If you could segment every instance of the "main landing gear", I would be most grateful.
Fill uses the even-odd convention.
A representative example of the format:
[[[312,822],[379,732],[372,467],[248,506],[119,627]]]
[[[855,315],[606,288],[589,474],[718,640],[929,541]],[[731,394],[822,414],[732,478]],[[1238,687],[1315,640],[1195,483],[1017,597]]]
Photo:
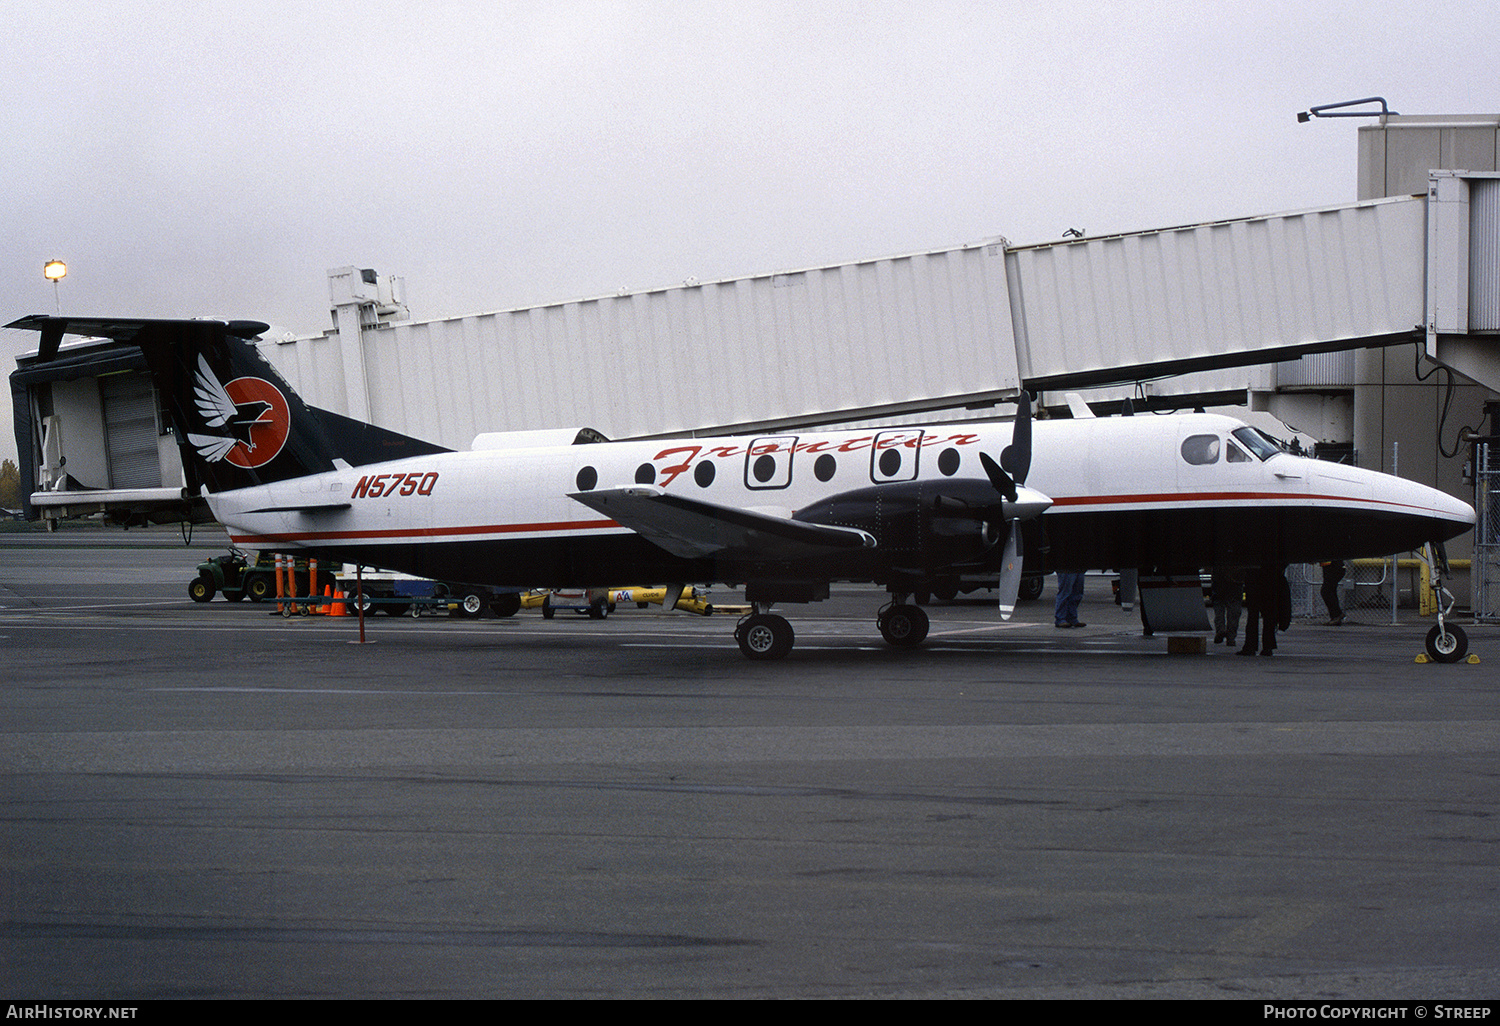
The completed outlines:
[[[792,649],[795,639],[795,633],[790,623],[782,616],[762,611],[767,607],[757,604],[756,612],[745,617],[739,622],[735,630],[735,637],[745,657],[757,660],[772,660],[784,658]]]
[[[877,626],[883,638],[894,647],[913,647],[920,644],[927,636],[930,626],[929,617],[920,606],[908,603],[905,595],[893,595],[892,601],[877,612]]]
[[[790,623],[782,616],[768,612],[769,604],[756,603],[754,612],[739,621],[733,635],[746,658],[758,660],[782,659],[791,652],[795,642],[795,633]],[[879,610],[876,622],[882,637],[892,646],[903,648],[918,646],[928,635],[930,624],[928,615],[922,608],[909,602],[907,595],[892,595],[892,601]]]

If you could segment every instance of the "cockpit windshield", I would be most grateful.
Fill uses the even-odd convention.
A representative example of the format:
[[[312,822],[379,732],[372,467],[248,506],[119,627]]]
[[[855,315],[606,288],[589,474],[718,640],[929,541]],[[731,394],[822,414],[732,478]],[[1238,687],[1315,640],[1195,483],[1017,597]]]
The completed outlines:
[[[1245,426],[1232,431],[1233,437],[1242,444],[1262,462],[1284,451],[1261,432],[1249,426]]]

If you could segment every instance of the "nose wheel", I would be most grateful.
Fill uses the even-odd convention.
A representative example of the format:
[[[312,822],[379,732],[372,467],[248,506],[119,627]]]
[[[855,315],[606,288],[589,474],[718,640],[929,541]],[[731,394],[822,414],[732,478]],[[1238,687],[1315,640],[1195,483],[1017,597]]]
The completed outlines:
[[[1435,662],[1444,663],[1455,663],[1461,661],[1467,653],[1468,641],[1465,632],[1454,624],[1443,624],[1431,628],[1425,639],[1425,647],[1429,658]]]
[[[795,636],[792,626],[786,619],[776,614],[756,613],[743,618],[736,627],[735,638],[743,654],[748,658],[758,660],[774,660],[784,658],[793,648]]]

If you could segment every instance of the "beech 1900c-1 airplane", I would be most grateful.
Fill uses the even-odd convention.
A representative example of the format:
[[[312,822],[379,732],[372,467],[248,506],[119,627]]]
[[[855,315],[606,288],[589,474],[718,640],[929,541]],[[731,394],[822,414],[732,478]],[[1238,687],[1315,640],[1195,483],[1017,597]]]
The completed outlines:
[[[1001,616],[1011,615],[1026,559],[1032,572],[1121,568],[1164,573],[1380,556],[1450,539],[1474,525],[1473,508],[1440,491],[1387,475],[1289,455],[1239,420],[1205,414],[1032,422],[1024,399],[1013,427],[973,424],[448,451],[355,466],[333,446],[323,425],[250,342],[268,326],[245,321],[90,319],[38,315],[9,325],[41,332],[40,361],[52,359],[65,333],[139,344],[181,447],[189,487],[202,494],[237,546],[290,550],[443,580],[519,588],[607,587],[623,581],[742,583],[754,611],[735,628],[737,642],[749,658],[780,658],[793,647],[794,631],[770,605],[823,599],[833,581],[876,582],[893,596],[876,616],[880,632],[893,645],[917,645],[928,633],[927,615],[909,597],[976,576],[999,581]]]

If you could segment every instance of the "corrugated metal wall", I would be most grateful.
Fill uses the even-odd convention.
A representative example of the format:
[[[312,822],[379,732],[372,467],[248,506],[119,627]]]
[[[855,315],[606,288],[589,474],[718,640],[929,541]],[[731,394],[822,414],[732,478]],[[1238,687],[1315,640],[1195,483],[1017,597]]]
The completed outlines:
[[[460,448],[479,432],[589,424],[616,438],[825,414],[833,411],[901,410],[940,397],[1012,394],[1019,386],[1002,245],[978,246],[436,321],[397,323],[363,330],[371,403],[379,424]],[[322,337],[263,349],[309,401],[345,413],[336,339]]]
[[[1470,191],[1469,318],[1469,331],[1500,331],[1500,179],[1475,179],[1470,180]]]
[[[1010,257],[1021,294],[1012,300],[1025,317],[1023,374],[1029,378],[1212,357],[1238,351],[1274,352],[1306,345],[1408,332],[1423,323],[1425,202],[1419,198],[1402,199],[1013,250]]]

